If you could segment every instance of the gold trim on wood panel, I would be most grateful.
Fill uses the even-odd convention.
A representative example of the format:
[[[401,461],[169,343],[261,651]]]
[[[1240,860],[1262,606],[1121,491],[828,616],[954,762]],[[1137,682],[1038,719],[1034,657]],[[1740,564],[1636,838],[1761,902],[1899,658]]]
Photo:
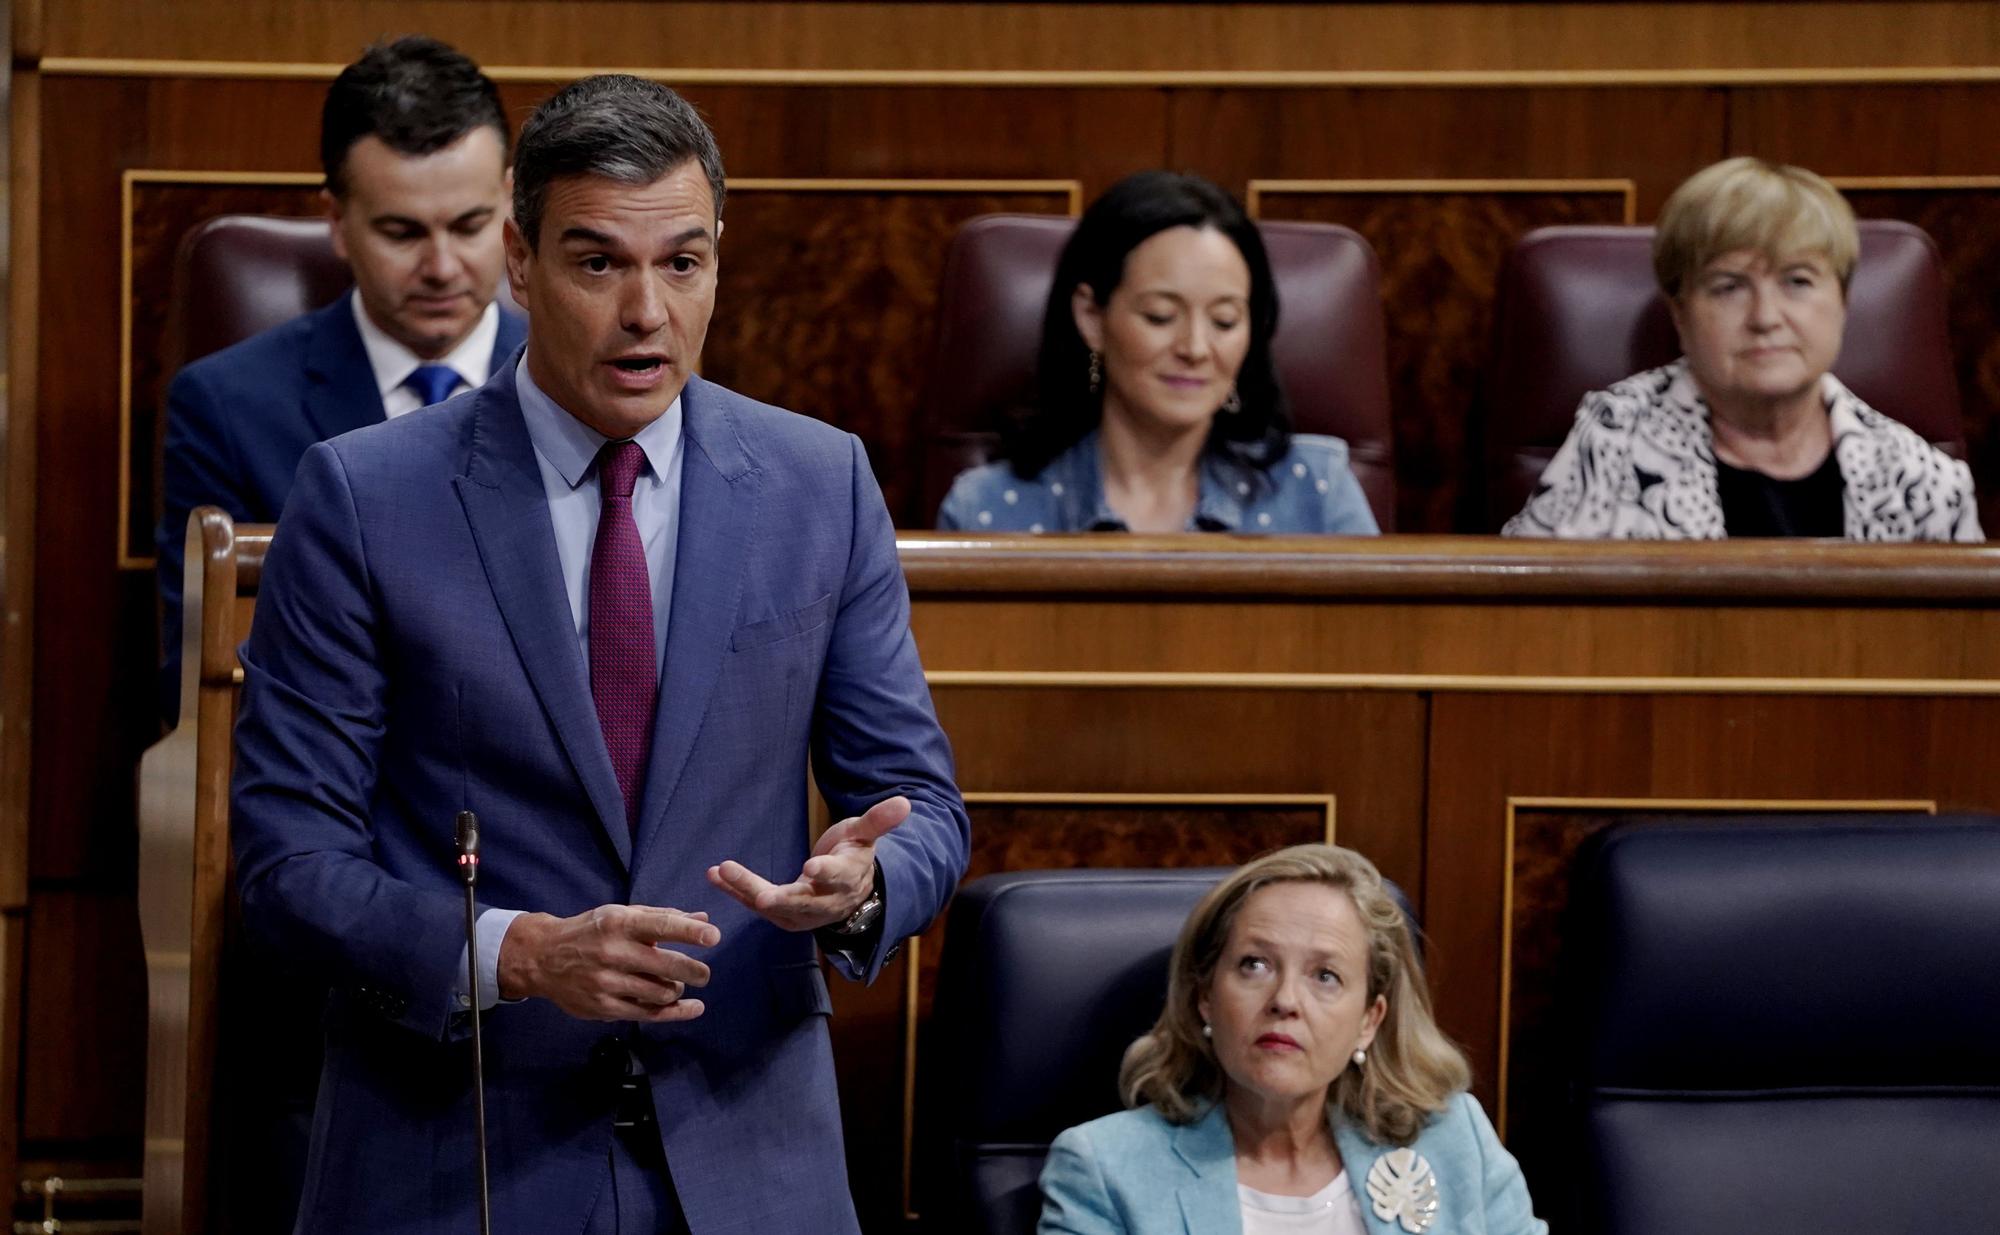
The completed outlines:
[[[732,194],[742,191],[954,193],[1060,193],[1066,197],[1068,214],[1075,216],[1081,212],[1083,189],[1081,181],[1073,179],[1018,179],[836,178],[743,178],[727,181],[726,190]]]
[[[1985,697],[2000,695],[2000,679],[1587,676],[1471,674],[1191,672],[1058,670],[927,670],[925,679],[934,688],[1192,689],[1342,691],[1426,691],[1443,693],[1710,694]]]
[[[1740,812],[1833,813],[1884,811],[1938,813],[1935,800],[1911,799],[1761,799],[1586,797],[1509,795],[1505,802],[1500,994],[1498,1018],[1498,1052],[1495,1127],[1503,1141],[1507,1132],[1513,966],[1512,929],[1514,914],[1514,859],[1517,811],[1536,810],[1720,813]]]
[[[1247,794],[984,791],[960,794],[966,804],[1189,806],[1319,806],[1324,812],[1324,843],[1335,844],[1337,825],[1337,798],[1331,794]],[[914,1207],[913,1157],[917,1060],[917,1031],[922,940],[920,935],[909,937],[905,953],[904,1083],[902,1141],[902,1205],[906,1221],[916,1221],[921,1217]]]
[[[1912,176],[1856,177],[1828,176],[1828,181],[1838,189],[1864,191],[1977,190],[2000,190],[2000,176]]]
[[[154,556],[128,553],[127,534],[130,526],[132,493],[132,395],[131,382],[133,343],[135,185],[142,184],[230,184],[275,187],[323,185],[324,176],[320,173],[155,169],[128,169],[121,175],[119,357],[119,462],[116,564],[119,570],[152,570],[157,562]]]
[[[1626,178],[1530,179],[1387,179],[1309,180],[1253,179],[1247,184],[1246,209],[1252,218],[1259,217],[1261,200],[1266,195],[1290,196],[1312,194],[1481,194],[1504,193],[1622,193],[1626,226],[1636,221],[1637,190],[1635,181]]]
[[[1983,83],[2000,81],[2000,67],[1986,66],[1659,69],[1631,68],[1508,70],[1017,70],[761,68],[729,67],[685,68],[582,66],[488,65],[483,69],[495,82],[559,84],[596,73],[619,72],[676,85],[965,87],[1246,88],[1427,88],[1735,86]],[[216,78],[331,81],[345,65],[313,62],[262,62],[104,57],[44,57],[38,66],[45,75],[61,76]]]
[[[121,181],[121,256],[118,526],[117,565],[118,570],[152,570],[157,562],[153,556],[129,553],[126,535],[131,516],[132,456],[131,392],[135,184],[249,185],[267,187],[321,186],[325,179],[322,173],[141,168],[124,171]],[[1083,184],[1074,179],[866,178],[742,178],[728,182],[729,192],[1049,193],[1064,196],[1068,215],[1075,217],[1082,209]]]

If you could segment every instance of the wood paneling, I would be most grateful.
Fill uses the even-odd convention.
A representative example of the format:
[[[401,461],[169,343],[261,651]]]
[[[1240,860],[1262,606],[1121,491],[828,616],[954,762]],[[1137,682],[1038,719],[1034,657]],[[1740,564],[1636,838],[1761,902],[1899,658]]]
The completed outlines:
[[[98,1142],[114,1137],[136,1145],[143,1115],[137,1100],[145,1088],[145,1061],[142,1040],[133,1033],[136,1010],[145,1006],[145,983],[140,954],[133,944],[138,936],[137,907],[131,892],[39,888],[32,896],[26,926],[25,1005],[32,1019],[24,1042],[20,1081],[21,1137],[44,1151],[62,1142]]]
[[[1494,303],[1501,264],[1521,236],[1538,226],[1630,222],[1633,191],[1592,182],[1474,182],[1462,188],[1449,181],[1421,188],[1403,188],[1390,181],[1373,191],[1358,181],[1337,189],[1296,182],[1260,191],[1256,212],[1260,218],[1339,223],[1357,230],[1369,241],[1381,262],[1390,387],[1400,399],[1394,410],[1398,526],[1425,530],[1458,525],[1457,512],[1468,505],[1466,461],[1482,457],[1473,431],[1473,401],[1490,359]]]
[[[507,4],[441,0],[180,0],[171,6],[133,0],[41,0],[48,12],[44,50],[51,56],[171,57],[200,60],[343,62],[385,31],[423,30],[445,37],[492,64],[603,64],[845,70],[1092,70],[1323,71],[1662,70],[1723,67],[1765,71],[1788,66],[1989,65],[2000,61],[2000,23],[1980,0],[1731,3],[1658,1],[1625,3],[1190,3],[846,3],[842,2],[648,3],[638,0],[515,0]]]
[[[1067,190],[1012,191],[953,187],[953,182],[879,182],[883,187],[816,189],[812,180],[782,187],[737,190],[728,194],[723,271],[725,291],[703,352],[703,374],[747,395],[842,426],[861,435],[892,513],[902,525],[921,525],[918,402],[922,386],[913,380],[931,361],[939,271],[957,225],[978,214],[1000,211],[1069,214],[1072,196]]]

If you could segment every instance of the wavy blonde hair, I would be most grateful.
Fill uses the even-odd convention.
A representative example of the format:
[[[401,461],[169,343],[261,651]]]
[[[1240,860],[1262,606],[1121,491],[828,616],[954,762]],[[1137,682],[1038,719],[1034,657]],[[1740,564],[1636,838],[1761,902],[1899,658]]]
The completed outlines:
[[[1127,1049],[1120,1072],[1120,1093],[1129,1107],[1150,1103],[1170,1123],[1189,1124],[1221,1097],[1225,1079],[1210,1042],[1202,1033],[1198,1002],[1210,984],[1237,915],[1253,893],[1277,883],[1316,883],[1344,892],[1356,908],[1369,937],[1368,1000],[1383,995],[1388,1009],[1363,1066],[1348,1066],[1328,1088],[1327,1104],[1361,1127],[1378,1144],[1408,1145],[1428,1120],[1470,1083],[1470,1068],[1463,1054],[1437,1027],[1408,921],[1372,863],[1354,851],[1315,843],[1275,851],[1242,866],[1213,889],[1188,916],[1172,954],[1166,1004],[1155,1026]]]
[[[1742,249],[1757,252],[1775,266],[1803,255],[1824,255],[1845,293],[1860,254],[1858,230],[1853,210],[1835,187],[1813,171],[1742,155],[1706,167],[1678,186],[1663,206],[1655,232],[1653,260],[1657,283],[1668,299],[1678,300],[1689,284],[1716,258]]]

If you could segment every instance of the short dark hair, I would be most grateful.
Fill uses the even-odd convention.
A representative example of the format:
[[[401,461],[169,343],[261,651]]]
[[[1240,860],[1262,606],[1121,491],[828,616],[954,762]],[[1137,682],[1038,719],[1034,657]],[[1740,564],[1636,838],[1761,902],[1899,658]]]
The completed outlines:
[[[566,176],[593,175],[632,185],[649,185],[691,160],[697,162],[710,184],[717,218],[721,216],[726,187],[722,159],[713,134],[697,110],[680,95],[663,85],[622,73],[587,77],[569,85],[539,106],[522,128],[514,162],[514,218],[530,249],[538,248],[539,231],[551,182]]]
[[[495,85],[472,60],[438,40],[423,36],[407,36],[373,46],[338,75],[328,92],[322,111],[321,157],[329,191],[340,197],[346,191],[342,171],[350,148],[372,134],[398,153],[414,156],[432,154],[480,127],[492,127],[499,135],[504,165],[510,140],[509,126]]]
[[[1060,256],[1046,310],[1037,366],[1035,403],[1003,426],[1003,450],[1017,476],[1028,479],[1099,425],[1102,397],[1089,383],[1090,351],[1076,326],[1071,301],[1078,285],[1089,286],[1098,305],[1106,305],[1122,279],[1128,254],[1156,233],[1175,227],[1213,228],[1229,238],[1242,255],[1250,273],[1249,319],[1251,339],[1235,384],[1242,408],[1215,417],[1206,448],[1256,469],[1268,468],[1289,450],[1292,425],[1272,357],[1271,343],[1278,321],[1278,300],[1270,264],[1258,229],[1235,198],[1215,184],[1196,176],[1156,170],[1136,173],[1120,180],[1089,206]]]

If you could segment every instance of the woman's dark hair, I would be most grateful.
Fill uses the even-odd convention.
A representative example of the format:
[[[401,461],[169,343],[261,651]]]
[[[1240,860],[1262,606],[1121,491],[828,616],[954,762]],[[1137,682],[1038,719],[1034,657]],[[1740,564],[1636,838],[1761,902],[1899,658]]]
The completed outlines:
[[[1250,343],[1235,383],[1242,409],[1216,415],[1206,448],[1260,470],[1273,464],[1288,450],[1291,430],[1286,401],[1272,361],[1271,344],[1278,320],[1278,301],[1269,261],[1257,228],[1231,194],[1201,177],[1164,171],[1145,171],[1123,178],[1089,206],[1061,254],[1045,314],[1037,367],[1035,404],[1003,428],[1003,446],[1014,472],[1023,479],[1037,476],[1048,463],[1095,428],[1101,419],[1101,392],[1091,390],[1089,349],[1076,328],[1071,302],[1075,288],[1086,284],[1102,307],[1122,281],[1127,254],[1153,235],[1173,227],[1213,228],[1232,240],[1250,270]]]

